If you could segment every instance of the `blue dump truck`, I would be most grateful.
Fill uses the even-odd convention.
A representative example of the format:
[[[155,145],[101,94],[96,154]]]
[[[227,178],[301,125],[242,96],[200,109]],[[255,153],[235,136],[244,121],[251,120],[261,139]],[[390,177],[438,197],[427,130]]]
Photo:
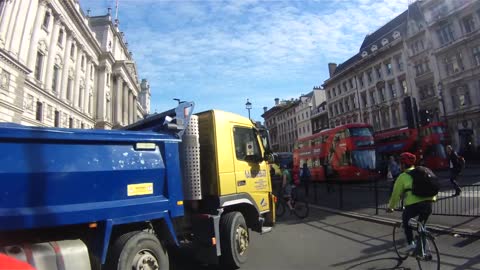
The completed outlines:
[[[213,110],[192,115],[194,103],[181,101],[176,108],[152,116],[119,130],[84,130],[30,127],[6,123],[0,123],[0,181],[0,252],[27,262],[39,270],[66,269],[156,269],[169,270],[169,253],[180,251],[190,252],[188,257],[209,264],[222,264],[222,269],[241,267],[248,257],[250,235],[252,231],[263,233],[270,231],[274,223],[275,198],[272,194],[269,166],[268,134],[247,118],[230,113]]]

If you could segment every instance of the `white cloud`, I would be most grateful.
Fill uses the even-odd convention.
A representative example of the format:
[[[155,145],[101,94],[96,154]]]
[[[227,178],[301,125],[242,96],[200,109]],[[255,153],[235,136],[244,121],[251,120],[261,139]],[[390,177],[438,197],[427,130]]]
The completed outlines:
[[[407,0],[367,0],[326,2],[322,1],[295,1],[291,2],[246,0],[240,1],[155,1],[151,0],[133,1],[120,0],[121,28],[125,32],[139,69],[140,76],[148,78],[151,82],[153,95],[166,93],[170,90],[193,85],[197,95],[218,95],[228,100],[234,91],[241,91],[246,95],[252,95],[264,91],[267,100],[273,99],[273,95],[282,97],[281,91],[299,92],[299,88],[306,85],[305,94],[314,85],[320,85],[327,77],[327,62],[343,62],[357,53],[365,35],[374,31],[407,8]]]

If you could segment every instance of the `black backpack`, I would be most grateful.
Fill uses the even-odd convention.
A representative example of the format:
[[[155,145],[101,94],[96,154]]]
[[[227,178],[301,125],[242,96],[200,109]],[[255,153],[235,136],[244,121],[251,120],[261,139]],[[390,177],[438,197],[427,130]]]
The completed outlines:
[[[412,188],[411,190],[414,195],[421,197],[427,197],[436,196],[438,193],[440,188],[439,179],[429,168],[421,166],[417,166],[416,168],[408,173],[413,179]]]

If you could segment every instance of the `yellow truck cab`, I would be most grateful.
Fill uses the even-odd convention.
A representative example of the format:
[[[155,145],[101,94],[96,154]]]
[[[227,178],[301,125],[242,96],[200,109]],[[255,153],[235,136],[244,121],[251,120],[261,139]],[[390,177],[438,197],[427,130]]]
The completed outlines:
[[[265,233],[270,231],[275,222],[275,206],[268,160],[272,157],[268,150],[268,134],[266,130],[258,127],[249,119],[236,114],[215,110],[211,110],[195,114],[190,121],[189,126],[182,140],[184,152],[191,152],[183,156],[187,163],[190,158],[199,154],[199,164],[188,165],[192,172],[183,175],[195,175],[199,169],[199,182],[187,180],[185,186],[193,192],[184,192],[186,196],[184,204],[186,215],[190,220],[183,225],[190,226],[194,232],[192,242],[199,243],[195,251],[195,257],[206,263],[216,263],[216,260],[223,265],[223,269],[240,267],[247,259],[250,236],[251,231]],[[214,239],[215,244],[211,245],[210,239]],[[197,143],[200,148],[194,148]]]

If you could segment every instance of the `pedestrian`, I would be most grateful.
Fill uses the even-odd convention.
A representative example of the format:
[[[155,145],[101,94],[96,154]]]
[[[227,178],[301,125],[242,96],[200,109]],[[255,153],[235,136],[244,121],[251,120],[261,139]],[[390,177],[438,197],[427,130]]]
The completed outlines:
[[[401,172],[399,164],[396,161],[394,156],[390,156],[389,159],[388,167],[387,180],[390,176],[392,180],[391,188],[390,189],[390,194],[393,190],[396,178],[398,177]]]
[[[446,145],[446,150],[449,162],[450,180],[455,189],[455,193],[454,196],[459,196],[461,192],[462,191],[457,182],[458,177],[460,173],[462,173],[463,167],[462,169],[462,165],[459,160],[460,158],[458,154],[454,151],[451,145]]]
[[[416,248],[416,244],[413,238],[413,234],[411,226],[409,226],[409,219],[419,216],[418,221],[425,224],[432,211],[432,202],[436,200],[436,196],[423,197],[413,194],[413,178],[409,173],[415,169],[416,156],[413,153],[405,152],[400,155],[400,167],[403,172],[398,177],[395,183],[394,188],[389,201],[387,212],[392,213],[394,209],[403,195],[405,196],[404,200],[405,208],[402,214],[402,221],[407,243],[412,251]]]
[[[309,194],[309,187],[311,175],[310,171],[307,165],[307,163],[303,163],[303,166],[300,172],[300,180],[302,185],[304,185],[305,189],[305,194],[308,198]]]
[[[286,202],[286,203],[290,210],[294,210],[293,209],[291,202],[291,198],[293,189],[293,185],[294,185],[292,177],[287,164],[282,164],[282,189],[283,197]]]

